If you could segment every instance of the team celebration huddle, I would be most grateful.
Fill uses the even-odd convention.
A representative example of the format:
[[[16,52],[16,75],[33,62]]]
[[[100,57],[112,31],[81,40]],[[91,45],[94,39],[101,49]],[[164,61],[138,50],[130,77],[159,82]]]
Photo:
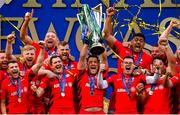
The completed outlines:
[[[102,32],[98,25],[103,21],[101,20],[97,20],[96,16],[87,5],[83,5],[81,13],[77,15],[81,28],[81,41],[83,45],[81,48],[78,63],[74,59],[73,52],[71,52],[68,42],[59,40],[56,32],[52,31],[47,32],[43,41],[35,42],[28,34],[28,25],[33,16],[33,12],[27,12],[24,17],[24,21],[20,29],[20,39],[24,44],[20,56],[16,56],[12,53],[15,49],[12,47],[16,37],[14,33],[9,34],[7,37],[6,49],[0,51],[0,88],[1,114],[180,114],[180,103],[180,47],[178,47],[176,52],[174,55],[168,44],[168,38],[173,28],[179,29],[179,20],[172,20],[159,37],[156,45],[152,47],[151,54],[149,54],[143,50],[144,48],[146,39],[143,33],[134,33],[130,42],[123,43],[116,38],[113,34],[112,16],[118,11],[113,7],[106,8],[106,17]],[[109,71],[107,48],[110,48],[117,57],[118,62],[117,73],[110,74]],[[104,102],[105,100],[106,89],[110,86],[114,87],[107,106]]]

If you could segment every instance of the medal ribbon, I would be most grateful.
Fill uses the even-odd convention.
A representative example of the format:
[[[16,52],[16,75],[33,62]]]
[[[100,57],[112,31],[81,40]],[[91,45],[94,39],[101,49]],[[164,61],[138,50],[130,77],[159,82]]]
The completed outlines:
[[[142,58],[142,53],[144,52],[141,51],[138,57],[138,59],[136,63],[137,68],[138,67]],[[132,47],[130,48],[133,59],[135,60],[134,57]]]
[[[19,76],[17,80],[18,88],[17,92],[18,98],[21,98],[21,80]],[[13,78],[11,76],[10,79],[11,83],[13,86],[17,86],[16,85]]]
[[[18,89],[17,94],[18,92],[18,98],[21,98],[21,80],[19,76],[17,80],[18,85]]]
[[[152,84],[151,87],[150,91],[151,90],[153,92],[154,92],[156,85],[157,84]]]
[[[62,78],[60,82],[60,84],[61,92],[65,92],[65,88],[66,80],[65,67],[63,65],[63,69]]]
[[[131,75],[128,81],[128,84],[126,84],[126,82],[124,74],[122,74],[122,78],[124,87],[128,95],[129,96],[130,96],[130,92],[129,88],[131,87],[132,83],[132,79],[133,77]]]
[[[55,50],[52,52],[48,49],[50,48],[45,47],[46,52],[47,50],[48,56],[57,55],[57,48],[55,46]]]
[[[88,78],[90,86],[90,95],[93,95],[94,94],[95,82],[95,77],[94,76],[92,77],[91,78],[89,74],[88,77]]]

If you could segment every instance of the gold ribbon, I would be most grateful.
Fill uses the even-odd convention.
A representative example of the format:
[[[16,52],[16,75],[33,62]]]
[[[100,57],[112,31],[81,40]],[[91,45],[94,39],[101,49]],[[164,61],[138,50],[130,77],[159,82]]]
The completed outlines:
[[[12,23],[4,17],[2,17],[4,16],[0,14],[0,18],[4,20],[3,21],[7,22],[12,26],[18,31],[20,32],[19,28]]]

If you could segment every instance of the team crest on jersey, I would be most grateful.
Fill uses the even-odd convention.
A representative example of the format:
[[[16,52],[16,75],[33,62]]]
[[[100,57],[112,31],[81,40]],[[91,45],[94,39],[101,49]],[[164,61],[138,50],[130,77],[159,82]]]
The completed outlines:
[[[160,90],[164,89],[164,87],[165,86],[161,85],[159,87]]]
[[[72,87],[72,83],[70,81],[68,84],[69,87]]]
[[[36,80],[36,85],[39,85],[40,83],[40,81],[38,80]]]
[[[131,87],[131,92],[135,92],[136,91],[135,87]]]
[[[71,67],[72,68],[75,66],[72,64]]]
[[[54,88],[60,87],[59,86],[59,84],[54,84]]]

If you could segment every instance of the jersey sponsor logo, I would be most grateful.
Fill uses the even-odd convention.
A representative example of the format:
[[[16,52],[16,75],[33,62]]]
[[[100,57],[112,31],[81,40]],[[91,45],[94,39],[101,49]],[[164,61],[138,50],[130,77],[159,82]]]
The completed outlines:
[[[25,87],[22,89],[21,88],[21,93],[23,93],[27,92],[27,89],[29,88]],[[12,96],[16,96],[17,95],[17,91],[15,91],[9,94]]]
[[[123,88],[119,88],[118,90],[117,88],[117,92],[125,92],[127,91]],[[130,91],[133,92],[137,91],[136,90],[135,87],[131,87]]]
[[[67,83],[69,87],[72,87],[72,83],[70,82]]]
[[[117,79],[117,81],[120,81],[122,79]]]
[[[126,92],[126,90],[122,88],[119,88],[119,90],[118,88],[116,92]]]
[[[65,87],[72,87],[73,83],[71,82],[69,82],[65,84]],[[54,88],[59,88],[60,87],[59,82],[58,84],[54,84]]]
[[[17,91],[10,93],[11,96],[13,96],[17,95]]]
[[[85,87],[90,87],[90,85],[91,84],[87,83],[86,82]],[[96,84],[95,87],[96,88],[97,88]]]

